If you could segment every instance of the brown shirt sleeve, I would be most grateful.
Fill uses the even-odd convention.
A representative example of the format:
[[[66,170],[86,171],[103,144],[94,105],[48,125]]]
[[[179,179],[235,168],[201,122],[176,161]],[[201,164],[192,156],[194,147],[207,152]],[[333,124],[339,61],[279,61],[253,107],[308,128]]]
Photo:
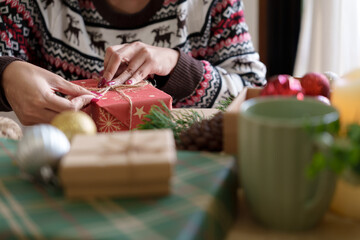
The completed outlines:
[[[179,50],[180,56],[178,62],[173,71],[170,75],[165,85],[160,88],[162,90],[167,93],[173,97],[174,101],[180,100],[191,95],[195,90],[200,82],[203,76],[203,65],[201,61],[197,60],[183,52]]]
[[[11,107],[6,98],[2,83],[2,76],[5,69],[8,65],[14,61],[22,61],[21,59],[14,57],[4,56],[0,56],[0,111],[12,111]]]

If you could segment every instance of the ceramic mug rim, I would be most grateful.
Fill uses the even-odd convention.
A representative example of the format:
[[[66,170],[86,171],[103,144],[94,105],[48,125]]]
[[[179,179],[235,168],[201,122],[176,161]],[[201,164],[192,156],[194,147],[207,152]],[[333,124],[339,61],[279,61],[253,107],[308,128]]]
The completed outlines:
[[[255,122],[262,123],[267,125],[289,127],[296,127],[303,126],[306,119],[306,123],[315,126],[323,124],[329,124],[338,120],[339,120],[339,114],[338,110],[334,107],[326,104],[320,101],[310,97],[306,97],[302,100],[298,100],[298,99],[294,97],[284,96],[267,96],[265,97],[258,97],[247,100],[241,104],[240,109],[240,114],[242,118],[250,120]],[[284,119],[279,117],[275,117],[263,116],[250,113],[248,110],[255,105],[258,104],[273,102],[284,102],[285,100],[289,102],[310,102],[319,106],[329,109],[329,112],[325,114],[316,116],[302,117],[304,118]]]

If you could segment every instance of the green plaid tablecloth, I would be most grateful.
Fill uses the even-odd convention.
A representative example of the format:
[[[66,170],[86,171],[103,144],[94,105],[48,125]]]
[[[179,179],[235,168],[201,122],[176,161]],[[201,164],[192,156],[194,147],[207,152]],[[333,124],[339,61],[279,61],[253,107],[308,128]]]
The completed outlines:
[[[178,152],[178,161],[175,168],[175,175],[172,182],[172,194],[161,198],[122,199],[116,200],[112,199],[79,201],[71,201],[64,198],[61,190],[55,189],[32,183],[20,178],[18,174],[18,169],[12,160],[16,150],[16,141],[0,139],[0,239],[133,239],[147,239],[151,240],[160,239],[181,239],[185,240],[196,239],[224,239],[235,218],[236,209],[236,191],[237,179],[234,170],[234,157],[226,155],[183,151]]]

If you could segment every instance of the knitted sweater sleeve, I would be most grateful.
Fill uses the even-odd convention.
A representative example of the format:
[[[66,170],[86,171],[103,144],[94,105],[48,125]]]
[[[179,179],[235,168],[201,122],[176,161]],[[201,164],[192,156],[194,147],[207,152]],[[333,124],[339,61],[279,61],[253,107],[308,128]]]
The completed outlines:
[[[2,83],[3,72],[8,65],[14,61],[19,60],[23,60],[35,63],[36,57],[34,43],[34,24],[31,16],[27,10],[26,12],[21,4],[15,4],[11,1],[0,1],[0,7],[2,10],[0,17],[0,111],[12,111],[11,107],[6,99]]]
[[[203,24],[209,28],[203,32],[209,35],[204,34],[203,41],[192,45],[191,49],[187,51],[180,48],[180,58],[177,65],[170,76],[167,82],[161,89],[173,96],[175,107],[202,107],[209,108],[218,106],[219,102],[226,99],[231,96],[236,96],[246,87],[264,86],[266,82],[265,76],[266,72],[266,68],[264,64],[259,61],[259,55],[254,49],[244,16],[242,1],[227,1],[226,5],[224,4],[215,4],[211,6],[209,20],[210,24]]]

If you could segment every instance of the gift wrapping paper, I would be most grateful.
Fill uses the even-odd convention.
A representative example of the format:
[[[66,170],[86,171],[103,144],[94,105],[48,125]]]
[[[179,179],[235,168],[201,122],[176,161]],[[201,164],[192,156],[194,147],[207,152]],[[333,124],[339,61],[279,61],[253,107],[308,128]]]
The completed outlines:
[[[152,105],[162,106],[162,101],[170,110],[172,107],[172,100],[171,96],[149,84],[143,86],[123,88],[117,91],[113,90],[108,91],[104,96],[102,96],[98,102],[92,103],[82,110],[91,116],[95,122],[98,132],[107,132],[122,131],[136,128],[138,124],[142,123],[142,120],[146,114],[148,114]],[[98,81],[95,79],[87,79],[83,80],[71,81],[73,83],[94,91],[101,90],[97,88]]]

